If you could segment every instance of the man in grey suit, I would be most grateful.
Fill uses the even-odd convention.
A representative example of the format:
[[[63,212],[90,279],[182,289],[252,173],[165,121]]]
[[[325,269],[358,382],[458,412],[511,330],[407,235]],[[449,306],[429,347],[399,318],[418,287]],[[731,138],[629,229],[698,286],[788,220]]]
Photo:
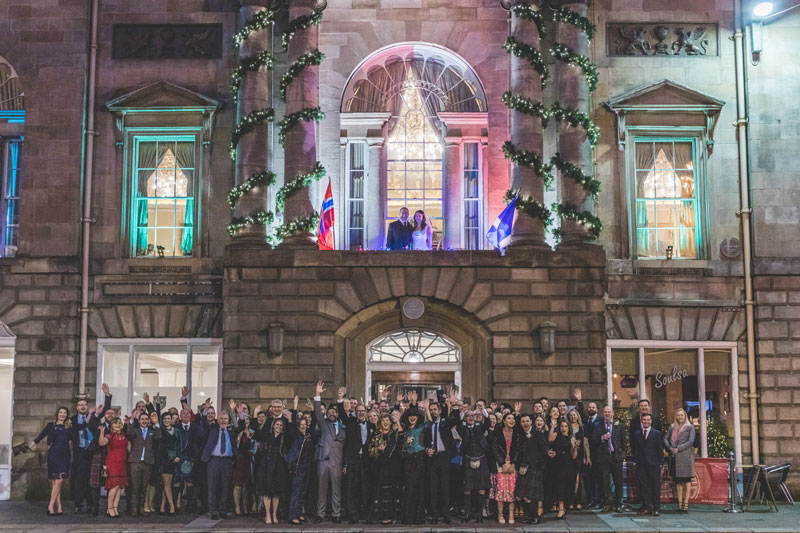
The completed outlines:
[[[154,451],[155,441],[161,437],[161,431],[149,427],[150,418],[147,413],[140,413],[138,417],[139,427],[135,428],[132,424],[127,427],[127,435],[132,444],[128,457],[130,476],[130,486],[131,516],[149,516],[149,514],[142,511],[146,491],[151,474],[152,467],[155,461],[155,455]]]
[[[318,465],[318,481],[319,485],[317,511],[317,516],[313,523],[320,523],[324,519],[329,487],[331,491],[333,523],[340,523],[341,505],[341,483],[343,471],[343,457],[345,437],[345,427],[338,419],[338,412],[335,405],[328,406],[327,412],[323,412],[321,404],[321,395],[324,391],[323,382],[319,381],[316,386],[316,394],[314,398],[314,415],[316,423],[320,429],[320,439],[316,448],[315,459]]]

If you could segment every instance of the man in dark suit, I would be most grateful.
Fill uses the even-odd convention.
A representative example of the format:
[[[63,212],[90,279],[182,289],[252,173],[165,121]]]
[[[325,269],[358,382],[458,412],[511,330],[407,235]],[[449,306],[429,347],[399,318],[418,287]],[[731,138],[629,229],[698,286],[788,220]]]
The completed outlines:
[[[660,506],[661,466],[664,454],[664,445],[661,432],[652,426],[652,415],[648,413],[642,413],[640,418],[643,428],[634,434],[635,454],[636,470],[642,506],[636,514],[660,516]]]
[[[343,468],[345,433],[345,426],[338,418],[338,410],[334,405],[330,405],[324,411],[321,402],[321,395],[324,391],[324,385],[321,380],[316,386],[316,394],[314,398],[314,418],[319,429],[320,438],[317,444],[314,458],[317,463],[318,482],[317,516],[313,523],[320,523],[324,518],[326,511],[329,489],[330,493],[332,516],[333,523],[340,523],[341,505],[341,481]]]
[[[187,458],[180,465],[184,472],[183,476],[185,488],[185,496],[182,502],[182,510],[186,512],[194,512],[196,497],[195,486],[193,478],[194,472],[200,460],[200,456],[207,440],[207,433],[200,423],[196,420],[193,412],[188,407],[188,403],[181,410],[179,414],[180,420],[178,427],[182,434],[181,443],[181,456]],[[180,492],[179,486],[175,492]],[[174,493],[173,498],[177,502]]]
[[[116,411],[111,408],[112,398],[108,385],[104,383],[101,387],[105,397],[103,405],[90,415],[87,426],[91,434],[91,440],[86,449],[89,458],[90,474],[87,483],[87,513],[92,516],[97,516],[99,511],[101,471],[105,460],[105,449],[99,446],[99,429],[101,425],[106,425],[106,429],[110,433],[109,421],[116,416]],[[74,446],[77,441],[72,441]]]
[[[130,480],[130,486],[131,516],[149,516],[149,514],[143,511],[144,500],[151,473],[152,467],[155,461],[155,441],[161,438],[161,431],[156,428],[149,427],[150,419],[148,413],[140,413],[138,417],[139,427],[128,426],[126,432],[131,444],[131,448],[128,457]]]
[[[387,231],[386,246],[386,250],[402,250],[409,249],[411,241],[411,236],[414,229],[413,224],[409,222],[409,211],[407,207],[402,207],[399,212],[399,220],[390,223]]]
[[[344,405],[348,400],[344,399],[347,390],[343,387],[338,390],[339,396],[337,404],[339,419],[345,426],[344,459],[344,473],[345,477],[347,510],[350,516],[350,523],[355,524],[360,519],[366,519],[371,501],[371,486],[370,479],[371,475],[368,445],[376,429],[373,424],[367,421],[366,407],[362,405],[356,405],[355,410],[348,413]]]
[[[631,444],[631,451],[635,458],[637,452],[636,449],[637,443],[634,437],[635,433],[644,429],[641,417],[646,414],[652,414],[650,401],[646,399],[641,399],[638,404],[638,408],[639,412],[632,418],[629,427],[629,441]],[[651,416],[652,425],[650,426],[660,431],[662,430],[660,421],[657,417]]]
[[[228,505],[231,488],[231,479],[238,433],[244,429],[244,419],[235,427],[229,425],[228,413],[222,410],[217,417],[216,422],[207,426],[208,438],[201,455],[201,461],[207,465],[207,494],[210,519],[215,520],[232,518]]]
[[[590,505],[595,508],[602,508],[602,499],[601,478],[599,469],[593,463],[593,458],[590,453],[590,462],[584,466],[585,477],[587,482],[587,490],[588,494],[591,499]],[[584,421],[584,434],[590,436],[593,432],[595,426],[600,425],[603,421],[603,417],[598,414],[597,404],[594,401],[587,404]]]
[[[431,523],[437,524],[437,515],[441,515],[443,522],[449,524],[450,494],[450,463],[457,454],[458,450],[452,433],[453,419],[447,416],[447,407],[434,402],[429,405],[428,410],[431,420],[424,429],[422,442],[428,456],[428,469],[430,501]]]
[[[600,423],[593,426],[590,441],[590,451],[593,463],[599,470],[602,484],[604,505],[603,512],[609,512],[613,509],[618,512],[622,512],[623,473],[622,469],[625,451],[623,428],[614,419],[613,409],[609,406],[605,406],[603,412],[603,419]],[[613,478],[614,486],[614,497],[612,506],[610,482]]]
[[[94,431],[110,406],[110,396],[108,386],[103,383],[103,391],[106,397],[106,403],[99,407],[96,412],[90,412],[87,400],[81,398],[76,405],[76,414],[71,417],[71,425],[73,444],[73,452],[71,486],[76,513],[83,513],[83,502],[86,501],[89,513],[95,515],[90,496],[89,484],[93,452],[96,447],[96,441]]]

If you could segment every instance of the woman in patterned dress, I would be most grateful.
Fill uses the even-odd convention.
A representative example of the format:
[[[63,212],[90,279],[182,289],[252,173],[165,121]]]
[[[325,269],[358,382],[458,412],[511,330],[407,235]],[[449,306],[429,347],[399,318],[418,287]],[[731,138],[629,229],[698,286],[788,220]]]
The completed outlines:
[[[48,507],[48,516],[62,515],[61,500],[61,489],[63,480],[68,478],[70,473],[71,455],[70,443],[72,439],[72,433],[70,426],[69,410],[65,407],[61,407],[56,412],[55,421],[48,423],[45,427],[29,446],[32,451],[40,441],[47,437],[48,451],[47,459],[48,477],[51,481],[51,495]]]
[[[105,425],[101,425],[98,442],[100,446],[105,446],[107,451],[106,460],[106,482],[105,487],[108,493],[107,506],[107,516],[114,518],[119,518],[118,506],[122,488],[128,486],[127,464],[128,450],[128,439],[123,430],[124,425],[120,417],[115,417],[110,424],[111,430],[110,434],[105,434]]]
[[[503,515],[504,504],[508,502],[508,524],[514,524],[514,497],[516,481],[516,466],[519,444],[519,432],[514,429],[516,421],[514,413],[508,413],[503,416],[501,425],[495,430],[492,447],[496,464],[497,473],[492,474],[492,487],[489,498],[496,499],[498,508],[498,522],[502,524],[506,523]]]

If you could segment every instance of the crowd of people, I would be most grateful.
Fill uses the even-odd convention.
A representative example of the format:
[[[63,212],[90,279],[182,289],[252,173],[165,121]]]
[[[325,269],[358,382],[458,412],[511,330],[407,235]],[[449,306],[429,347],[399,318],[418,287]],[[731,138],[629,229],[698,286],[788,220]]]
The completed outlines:
[[[522,520],[537,525],[546,512],[561,520],[570,511],[585,508],[622,512],[623,463],[628,440],[636,463],[640,515],[660,515],[661,466],[667,452],[680,512],[688,512],[689,483],[694,473],[694,428],[681,408],[676,412],[674,422],[663,434],[645,399],[627,429],[615,417],[612,406],[583,405],[580,388],[573,391],[574,404],[541,398],[530,405],[478,402],[466,405],[453,388],[439,393],[436,399],[420,399],[416,392],[384,389],[381,398],[365,403],[347,395],[346,388],[338,388],[336,401],[323,405],[324,383],[318,382],[315,396],[300,410],[297,396],[292,406],[274,399],[266,411],[232,399],[218,413],[209,398],[193,412],[188,403],[188,389],[182,389],[181,407],[165,409],[163,397],[144,394],[130,415],[122,418],[113,408],[108,386],[103,384],[104,403],[92,410],[84,399],[78,402],[74,416],[63,406],[28,448],[48,439],[47,469],[53,486],[47,515],[62,515],[61,486],[69,478],[76,512],[100,513],[101,487],[107,490],[106,516],[119,517],[122,491],[130,516],[207,512],[212,520],[262,512],[266,524],[341,521],[392,524],[450,523],[452,519],[481,522],[490,517],[502,524]]]

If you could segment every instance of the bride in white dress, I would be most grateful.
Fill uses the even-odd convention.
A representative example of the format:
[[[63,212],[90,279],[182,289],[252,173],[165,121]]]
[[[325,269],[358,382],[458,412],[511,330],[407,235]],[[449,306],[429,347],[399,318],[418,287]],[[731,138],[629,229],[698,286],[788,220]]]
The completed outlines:
[[[412,233],[412,250],[432,250],[432,236],[433,230],[425,215],[424,211],[419,210],[414,213],[415,230]]]

